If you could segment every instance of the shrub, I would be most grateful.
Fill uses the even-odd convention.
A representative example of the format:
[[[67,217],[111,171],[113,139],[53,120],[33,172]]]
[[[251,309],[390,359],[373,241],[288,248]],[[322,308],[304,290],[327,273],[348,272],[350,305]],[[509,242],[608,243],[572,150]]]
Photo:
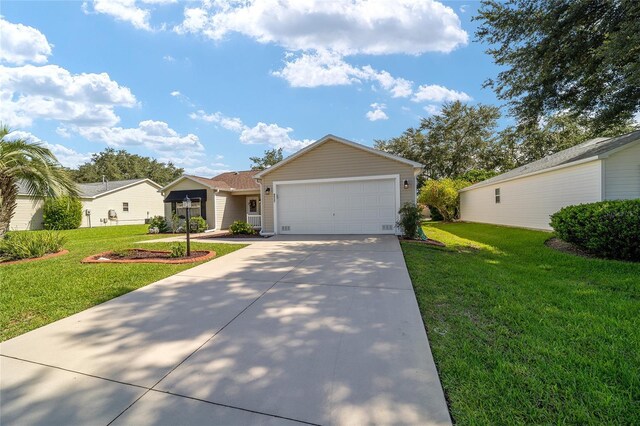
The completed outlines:
[[[565,207],[551,216],[550,224],[558,237],[598,256],[616,259],[640,261],[640,199],[628,200],[606,201]]]
[[[150,234],[153,228],[157,228],[158,232],[161,233],[165,233],[169,231],[169,226],[166,220],[163,216],[157,215],[159,216],[156,216],[152,217],[149,223],[149,230]]]
[[[443,219],[442,215],[440,214],[439,210],[432,206],[427,207],[429,208],[431,219],[433,221],[442,221]]]
[[[419,202],[434,208],[439,212],[444,221],[452,221],[456,218],[458,213],[459,199],[458,191],[463,188],[469,185],[469,182],[462,180],[457,180],[447,178],[439,180],[427,180],[420,191],[418,198]]]
[[[171,227],[171,231],[174,233],[180,232],[179,231],[181,227],[181,220],[179,216],[175,213],[173,213],[171,217],[170,225]]]
[[[190,218],[190,232],[199,232],[197,233],[204,232],[207,228],[207,224],[205,219],[200,216],[197,216]]]
[[[0,260],[16,260],[41,257],[50,253],[56,253],[62,249],[65,239],[60,233],[49,231],[28,231],[24,232],[14,232],[6,234],[0,241]]]
[[[52,198],[54,197],[46,197],[43,208],[43,228],[50,230],[57,230],[78,229],[81,223],[83,210],[81,201],[79,199],[67,196]]]
[[[170,256],[172,258],[176,258],[185,257],[186,255],[186,246],[181,244],[176,244],[171,247],[171,251]]]
[[[250,235],[255,234],[256,231],[253,228],[249,223],[241,221],[236,221],[231,225],[229,227],[229,231],[233,234],[245,234]]]
[[[405,203],[398,212],[400,214],[400,218],[397,224],[402,230],[406,238],[417,238],[418,234],[418,229],[422,219],[422,209],[413,203]]]

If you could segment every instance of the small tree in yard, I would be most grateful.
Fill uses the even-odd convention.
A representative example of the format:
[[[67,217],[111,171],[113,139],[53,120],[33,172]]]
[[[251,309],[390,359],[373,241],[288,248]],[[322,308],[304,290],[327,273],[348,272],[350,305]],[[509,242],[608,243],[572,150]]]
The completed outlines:
[[[43,228],[51,230],[60,230],[77,229],[81,225],[82,219],[82,202],[77,198],[66,196],[55,198],[47,198],[44,203],[43,210]]]
[[[459,202],[459,196],[458,191],[463,188],[470,185],[468,181],[445,178],[440,180],[428,180],[421,189],[418,198],[419,202],[435,208],[442,216],[444,221],[452,221],[457,217]]]
[[[413,239],[417,238],[420,225],[422,219],[421,208],[412,203],[405,203],[398,212],[400,214],[400,218],[397,224],[402,230],[405,237]]]

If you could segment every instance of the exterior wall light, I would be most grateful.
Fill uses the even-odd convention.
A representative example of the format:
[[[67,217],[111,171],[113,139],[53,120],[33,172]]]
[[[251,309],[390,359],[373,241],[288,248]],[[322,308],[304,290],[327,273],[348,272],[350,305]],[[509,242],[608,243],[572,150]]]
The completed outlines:
[[[268,187],[266,188],[265,189],[265,195],[270,195],[271,191],[271,189],[272,188]]]
[[[409,188],[409,184],[408,180],[405,179],[403,183],[403,185],[404,189],[408,189]]]

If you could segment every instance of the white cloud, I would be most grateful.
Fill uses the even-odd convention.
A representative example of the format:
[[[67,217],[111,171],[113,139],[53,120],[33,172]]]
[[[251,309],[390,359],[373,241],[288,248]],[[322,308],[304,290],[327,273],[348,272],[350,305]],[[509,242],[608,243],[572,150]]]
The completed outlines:
[[[435,115],[439,113],[440,113],[440,107],[436,105],[431,104],[424,106],[424,110],[429,114],[427,115]]]
[[[210,166],[200,166],[192,167],[186,166],[188,167],[184,167],[187,174],[195,175],[198,176],[213,177],[223,173],[232,171],[228,166],[225,168],[214,168]]]
[[[236,132],[242,132],[246,127],[243,123],[241,119],[232,117],[228,117],[220,112],[216,112],[211,114],[204,113],[206,112],[202,110],[198,110],[198,111],[189,115],[190,119],[198,120],[218,124],[224,128],[231,131]]]
[[[40,66],[27,65],[20,67],[8,67],[0,66],[0,116],[14,127],[25,127],[31,125],[34,119],[42,118],[60,121],[81,126],[113,126],[120,120],[114,111],[115,107],[132,107],[136,105],[136,98],[127,87],[121,86],[105,73],[96,74],[92,73],[72,74],[65,69],[55,65]]]
[[[79,127],[76,129],[79,134],[91,141],[101,142],[114,147],[142,146],[156,152],[165,152],[172,151],[175,153],[179,153],[183,152],[187,153],[195,151],[200,152],[204,151],[204,147],[200,142],[198,136],[192,134],[182,135],[170,128],[168,124],[161,121],[147,120],[139,123],[138,128],[104,127]]]
[[[198,33],[214,40],[220,40],[231,33],[239,33],[252,38],[261,43],[274,43],[290,50],[326,49],[346,55],[357,54],[386,54],[399,53],[416,55],[431,51],[448,52],[468,42],[468,35],[462,28],[459,18],[452,9],[434,0],[391,0],[387,1],[367,0],[341,2],[321,0],[251,0],[234,2],[205,0],[200,7],[185,7],[183,22],[174,29],[179,33]]]
[[[142,0],[138,1],[134,0],[95,0],[92,2],[84,1],[81,7],[86,14],[91,12],[108,15],[120,21],[127,22],[134,26],[135,28],[150,31],[154,30],[150,23],[151,9],[150,5],[173,3],[177,0]],[[92,8],[88,7],[91,3]]]
[[[163,55],[163,60],[167,61],[168,62],[174,62],[175,60],[175,58],[173,56],[169,55],[165,55],[164,57]]]
[[[407,97],[411,95],[413,82],[402,78],[396,78],[386,71],[378,71],[368,65],[360,68],[351,65],[344,61],[343,57],[338,54],[323,50],[313,53],[303,53],[297,57],[292,54],[287,55],[284,68],[271,74],[283,78],[293,87],[311,87],[345,85],[370,81],[376,82],[384,89],[390,92],[393,97]]]
[[[373,103],[369,106],[373,109],[366,113],[366,118],[370,121],[387,120],[388,118],[387,114],[382,110],[386,109],[386,105],[378,103]]]
[[[0,39],[1,43],[0,54],[0,61],[6,62],[19,65],[29,62],[41,64],[47,62],[47,58],[52,54],[52,47],[47,40],[44,34],[35,28],[21,24],[15,24],[7,21],[0,16]]]
[[[58,126],[56,129],[56,133],[62,137],[67,138],[71,137],[71,134],[68,128],[63,126]]]
[[[294,139],[288,134],[294,130],[289,127],[284,128],[276,124],[267,124],[259,121],[254,127],[243,130],[239,138],[242,143],[247,144],[267,144],[277,148],[282,148],[287,151],[296,151],[314,142],[308,139],[300,140]]]
[[[174,91],[170,92],[170,95],[174,97],[178,97],[181,96],[181,92],[180,92],[176,90],[177,91]]]
[[[28,140],[34,143],[40,143],[50,150],[61,164],[66,167],[73,168],[90,160],[92,156],[92,153],[80,153],[72,149],[59,144],[52,144],[42,140],[36,136],[28,132],[20,131],[14,131],[7,135],[7,140],[12,140],[20,138]]]
[[[473,99],[470,96],[464,92],[454,90],[438,85],[420,85],[412,100],[415,102],[420,102],[427,101],[432,102],[463,101],[469,101]]]
[[[235,118],[229,117],[219,112],[208,114],[204,110],[199,110],[189,115],[192,119],[218,124],[226,129],[240,134],[239,137],[240,142],[244,144],[266,144],[276,148],[282,147],[285,151],[295,151],[309,144],[314,141],[306,139],[302,140],[294,139],[288,134],[294,130],[289,127],[282,127],[276,124],[267,124],[259,121],[254,127],[250,127],[244,124],[240,118]]]

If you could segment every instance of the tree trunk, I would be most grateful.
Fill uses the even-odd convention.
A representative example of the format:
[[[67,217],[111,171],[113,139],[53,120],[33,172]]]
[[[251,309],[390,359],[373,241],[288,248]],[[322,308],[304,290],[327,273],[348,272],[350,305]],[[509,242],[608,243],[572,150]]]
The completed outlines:
[[[0,174],[0,239],[9,229],[10,223],[15,211],[16,205],[16,200],[18,189],[14,179],[10,176]]]

